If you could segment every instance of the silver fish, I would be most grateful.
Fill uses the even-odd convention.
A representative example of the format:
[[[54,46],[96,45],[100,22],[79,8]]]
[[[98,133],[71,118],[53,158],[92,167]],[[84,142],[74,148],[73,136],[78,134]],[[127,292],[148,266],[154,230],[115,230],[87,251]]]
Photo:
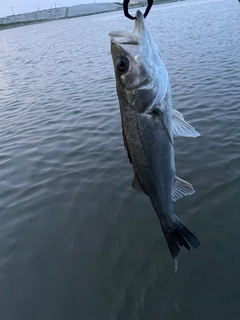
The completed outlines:
[[[195,249],[200,243],[196,236],[181,223],[174,211],[173,202],[184,196],[193,194],[194,190],[191,184],[177,177],[175,171],[173,135],[192,137],[196,137],[200,134],[189,124],[185,121],[181,113],[172,109],[171,90],[167,71],[163,62],[158,48],[151,35],[141,12],[137,10],[134,28],[132,32],[123,32],[119,31],[110,33],[111,41],[111,50],[116,80],[116,87],[119,100],[122,123],[122,130],[124,145],[127,151],[128,158],[133,167],[134,175],[132,186],[135,190],[145,193],[150,199],[160,221],[161,226],[173,259],[177,258],[181,245],[190,250],[189,244]]]

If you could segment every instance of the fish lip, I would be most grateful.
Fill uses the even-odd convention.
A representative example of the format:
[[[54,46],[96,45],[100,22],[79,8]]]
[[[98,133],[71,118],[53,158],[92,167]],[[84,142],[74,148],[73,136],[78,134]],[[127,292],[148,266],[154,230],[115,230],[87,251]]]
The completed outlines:
[[[132,44],[128,43],[123,43],[115,42],[114,40],[112,41],[111,42],[111,52],[115,51],[116,52],[116,56],[120,57],[121,56],[126,56],[130,55],[133,58],[139,55],[139,53],[138,46],[133,43]]]
[[[120,32],[111,32],[110,34],[109,32],[110,38],[110,42],[113,44],[119,45],[121,48],[121,45],[139,45],[139,37],[132,33],[125,33],[125,37],[124,35],[120,35]]]
[[[125,45],[123,44],[132,45],[139,45],[139,43],[137,39],[134,39],[132,38],[128,40],[121,41],[121,42],[116,40],[116,38],[115,37],[111,37],[110,41],[111,41],[112,44],[115,44],[120,46],[120,44]]]
[[[135,59],[141,55],[141,49],[137,42],[133,39],[132,39],[131,43],[130,41],[126,42],[123,41],[120,43],[114,39],[112,39],[111,44],[111,53],[115,52],[115,57],[126,56],[130,56],[134,59]]]

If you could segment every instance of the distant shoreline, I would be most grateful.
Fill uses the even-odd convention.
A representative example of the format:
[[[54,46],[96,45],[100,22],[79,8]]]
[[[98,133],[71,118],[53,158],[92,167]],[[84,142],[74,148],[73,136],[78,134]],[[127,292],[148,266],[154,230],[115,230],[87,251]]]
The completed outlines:
[[[99,12],[82,14],[74,16],[75,17],[66,17],[50,19],[39,20],[31,21],[18,22],[6,23],[0,23],[0,30],[2,30],[20,27],[23,26],[31,25],[36,24],[48,22],[59,20],[68,19],[86,16],[104,13],[118,11],[122,10],[122,3],[118,2],[113,3],[120,6],[113,10]],[[155,0],[153,4],[154,5],[156,5],[168,3],[182,1],[186,1],[184,0]],[[146,3],[139,3],[135,4],[129,5],[130,8],[141,7],[146,7]],[[0,20],[2,19],[4,18],[0,18]]]
[[[56,20],[61,20],[59,19],[56,19],[52,20],[43,20],[24,22],[20,22],[5,24],[0,24],[0,30],[10,29],[12,28],[16,28],[18,27],[30,25],[43,23],[46,22],[50,22]]]

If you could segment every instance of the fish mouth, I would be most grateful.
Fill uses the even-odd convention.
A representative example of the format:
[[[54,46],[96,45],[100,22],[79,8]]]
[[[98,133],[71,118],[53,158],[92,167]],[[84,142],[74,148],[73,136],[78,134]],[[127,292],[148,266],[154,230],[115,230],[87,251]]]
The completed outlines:
[[[132,32],[118,31],[113,31],[109,33],[111,43],[113,44],[126,45],[138,45],[140,44],[140,40],[142,37],[145,30],[144,17],[141,11],[139,9],[136,13],[136,17],[133,30]]]

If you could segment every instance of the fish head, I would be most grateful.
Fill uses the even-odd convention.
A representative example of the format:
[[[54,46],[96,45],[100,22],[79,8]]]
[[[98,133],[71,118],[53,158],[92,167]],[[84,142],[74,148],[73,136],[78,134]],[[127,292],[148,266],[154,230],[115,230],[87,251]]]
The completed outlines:
[[[153,108],[156,101],[161,101],[165,94],[167,89],[168,79],[168,75],[160,55],[159,50],[152,37],[149,31],[144,18],[141,12],[137,10],[134,28],[132,32],[112,32],[109,34],[111,38],[111,52],[114,66],[116,81],[118,95],[120,100],[123,99],[131,108],[140,113],[149,111],[149,109]]]

